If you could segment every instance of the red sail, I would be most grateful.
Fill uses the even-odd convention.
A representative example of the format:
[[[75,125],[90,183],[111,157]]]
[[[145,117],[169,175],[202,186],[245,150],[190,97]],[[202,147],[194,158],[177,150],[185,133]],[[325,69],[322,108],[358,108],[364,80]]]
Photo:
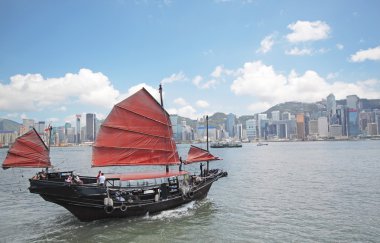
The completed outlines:
[[[196,162],[209,161],[216,160],[220,160],[220,158],[216,157],[210,153],[208,151],[195,146],[191,146],[189,151],[188,154],[187,160],[184,162],[187,164]]]
[[[49,155],[49,150],[38,134],[34,128],[32,130],[17,138],[15,142],[9,150],[7,155],[2,165],[3,169],[7,169],[13,167],[20,167],[43,168],[50,167],[51,165]]]
[[[172,129],[170,119],[168,114],[154,98],[143,88],[141,90],[119,103],[115,105],[103,124],[100,129],[93,148],[92,167],[103,166],[140,165],[165,165],[178,164],[179,160],[176,145],[172,137]]]

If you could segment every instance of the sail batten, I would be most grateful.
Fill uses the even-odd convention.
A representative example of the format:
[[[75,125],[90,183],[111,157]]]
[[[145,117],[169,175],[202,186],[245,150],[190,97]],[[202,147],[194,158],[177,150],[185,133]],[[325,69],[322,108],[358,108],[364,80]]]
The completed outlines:
[[[158,120],[142,114],[136,112],[125,108],[126,107],[119,106],[118,104],[116,105],[115,106],[126,111],[133,113],[137,115],[151,120],[162,124],[165,125],[170,125],[165,122]],[[164,111],[166,112],[165,109]]]
[[[138,131],[128,129],[120,127],[114,126],[106,125],[103,127],[107,127],[113,129],[117,129],[126,131],[134,133],[138,133],[139,134],[151,136],[156,137],[167,139],[169,139],[169,137],[166,137],[153,134],[149,133],[146,133]]]
[[[49,155],[49,151],[47,147],[34,128],[18,138],[9,150],[7,155],[2,165],[3,169],[6,169],[14,167],[44,168],[51,166]]]
[[[173,135],[169,115],[144,88],[114,106],[102,125],[100,129],[93,148],[92,167],[103,166],[153,165],[168,165],[179,164],[179,158],[176,146],[172,136]]]

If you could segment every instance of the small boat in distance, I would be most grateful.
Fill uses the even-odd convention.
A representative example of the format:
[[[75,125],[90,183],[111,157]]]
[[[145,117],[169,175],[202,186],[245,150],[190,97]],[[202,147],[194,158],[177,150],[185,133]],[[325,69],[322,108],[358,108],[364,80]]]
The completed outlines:
[[[257,142],[257,146],[267,146],[269,144],[267,143],[263,143],[259,142],[258,144]]]
[[[192,201],[202,199],[206,197],[213,183],[220,178],[227,176],[227,172],[220,169],[209,169],[208,161],[219,159],[208,152],[194,146],[190,148],[187,160],[183,163],[178,154],[168,113],[163,109],[162,90],[160,85],[161,105],[156,101],[147,90],[143,88],[137,92],[114,106],[101,127],[93,147],[91,167],[126,166],[164,166],[164,171],[139,171],[128,173],[100,173],[99,178],[94,176],[82,176],[73,171],[58,172],[47,170],[51,166],[48,148],[34,129],[19,138],[9,151],[7,156],[2,166],[5,169],[15,167],[23,167],[46,168],[46,170],[38,173],[30,179],[30,192],[38,194],[45,200],[59,205],[65,208],[82,221],[88,221],[106,218],[116,218],[135,216],[142,216],[148,213],[154,213],[173,208]],[[182,169],[182,164],[188,164],[207,160],[207,169],[201,170],[201,174],[192,174]],[[178,166],[173,169],[169,171],[169,166]]]
[[[219,141],[211,143],[210,147],[213,148],[235,148],[242,147],[242,143],[241,142],[233,141]]]

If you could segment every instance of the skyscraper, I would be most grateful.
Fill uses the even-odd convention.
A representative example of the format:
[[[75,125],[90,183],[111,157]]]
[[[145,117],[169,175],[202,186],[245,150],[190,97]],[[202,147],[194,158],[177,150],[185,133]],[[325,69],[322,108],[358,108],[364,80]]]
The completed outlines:
[[[359,97],[356,95],[350,95],[346,97],[347,108],[352,109],[358,110],[356,109],[360,108],[358,107],[359,103]]]
[[[76,144],[80,144],[81,142],[81,138],[80,133],[81,135],[80,120],[81,116],[82,115],[78,114],[76,116],[76,137],[75,135]]]
[[[326,102],[326,106],[327,114],[329,125],[338,123],[337,122],[336,115],[336,103],[335,96],[333,94],[329,94],[327,97]]]
[[[91,142],[95,140],[96,136],[96,115],[91,113],[87,113],[86,116],[86,140]]]
[[[305,138],[305,117],[303,113],[301,113],[296,115],[297,131],[297,138],[300,139],[304,140]]]
[[[229,137],[234,137],[235,135],[234,131],[235,123],[235,115],[231,113],[230,112],[227,116],[226,125],[226,129],[229,135]]]

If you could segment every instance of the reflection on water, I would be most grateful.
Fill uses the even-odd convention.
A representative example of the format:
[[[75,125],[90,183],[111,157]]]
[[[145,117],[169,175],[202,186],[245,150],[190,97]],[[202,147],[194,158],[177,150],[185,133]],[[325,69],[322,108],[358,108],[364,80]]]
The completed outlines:
[[[10,169],[2,172],[0,178],[0,209],[0,239],[7,242],[64,242],[71,241],[108,242],[120,241],[125,242],[186,242],[190,241],[201,242],[294,241],[298,242],[311,241],[348,242],[355,241],[376,242],[380,235],[380,161],[380,141],[271,143],[267,146],[258,147],[253,144],[244,144],[242,148],[211,150],[216,155],[224,160],[211,163],[211,167],[221,167],[229,172],[229,177],[221,179],[213,185],[207,198],[203,200],[187,204],[175,209],[142,217],[123,219],[109,219],[83,223],[74,218],[68,211],[61,207],[45,201],[37,195],[28,193],[28,180],[38,169]],[[96,175],[99,168],[90,168],[91,154],[91,147],[75,147],[71,148],[53,148],[51,152],[52,161],[61,171],[74,169],[84,175]],[[102,168],[105,172],[118,171],[131,171],[133,167]],[[184,159],[189,145],[179,145],[180,154]],[[184,169],[198,173],[199,165],[191,165]],[[0,161],[4,158],[7,150],[0,149]],[[148,166],[139,170],[152,170]]]

